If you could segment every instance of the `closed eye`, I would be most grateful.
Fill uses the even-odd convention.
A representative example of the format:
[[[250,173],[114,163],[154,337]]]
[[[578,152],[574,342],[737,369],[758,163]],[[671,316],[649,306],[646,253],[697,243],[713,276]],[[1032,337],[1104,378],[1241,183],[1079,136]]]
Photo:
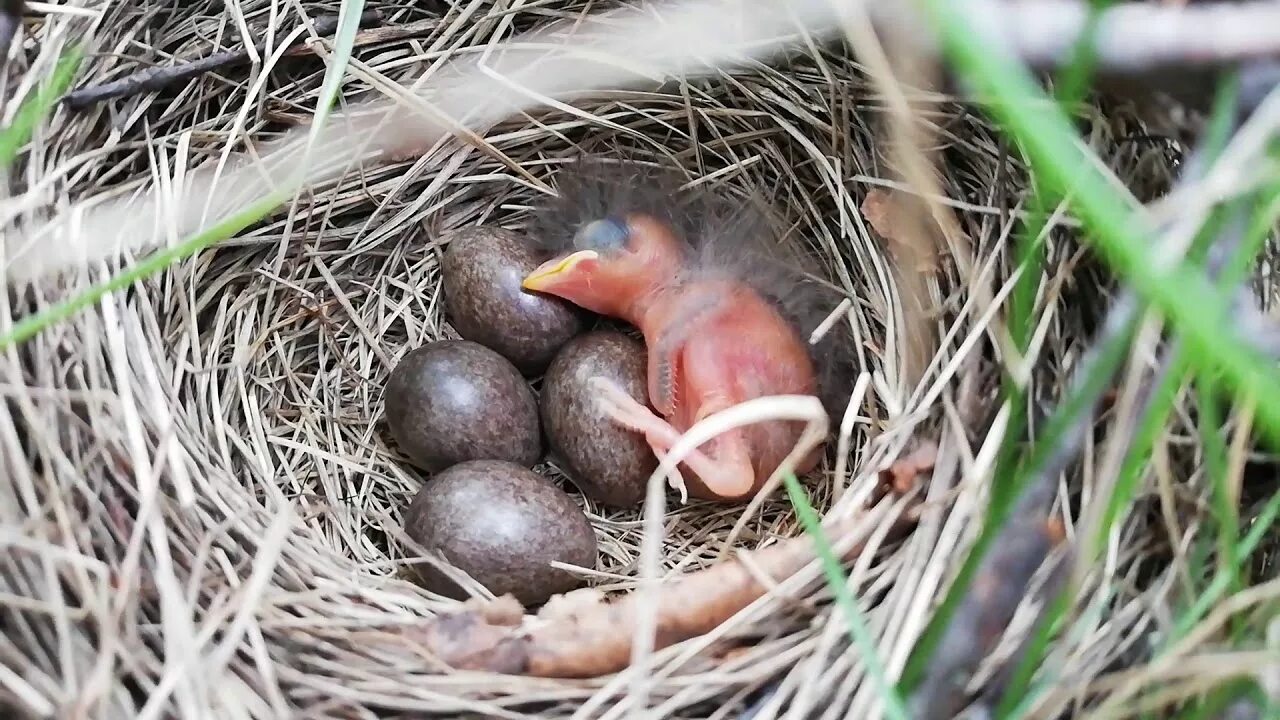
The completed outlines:
[[[574,237],[574,245],[576,249],[601,251],[620,250],[625,248],[629,237],[629,229],[623,221],[613,218],[605,218],[600,220],[593,221],[580,228]]]

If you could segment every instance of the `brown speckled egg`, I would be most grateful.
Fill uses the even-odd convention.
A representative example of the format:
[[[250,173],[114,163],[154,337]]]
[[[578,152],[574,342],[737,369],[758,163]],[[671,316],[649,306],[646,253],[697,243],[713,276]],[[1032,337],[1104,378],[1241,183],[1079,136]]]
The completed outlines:
[[[597,540],[590,522],[571,497],[546,478],[529,469],[506,462],[481,460],[456,464],[426,482],[406,511],[405,532],[424,547],[437,552],[497,596],[510,593],[527,606],[539,604],[556,594],[567,592],[580,585],[575,575],[550,565],[554,561],[594,569],[597,555]],[[462,600],[466,593],[442,572],[425,561],[418,561],[411,566],[425,589]]]
[[[544,260],[533,245],[517,233],[500,228],[472,226],[451,232],[440,264],[446,317],[461,337],[483,344],[507,358],[523,373],[530,376],[542,373],[560,347],[583,330],[585,313],[565,300],[523,289],[520,283]]]
[[[583,494],[599,502],[616,507],[634,507],[643,500],[649,477],[659,462],[643,436],[620,426],[602,413],[595,402],[587,381],[595,375],[611,379],[642,403],[648,403],[646,372],[647,363],[645,343],[616,330],[595,330],[574,338],[558,354],[546,372],[540,403],[542,421],[551,447],[566,473]]]
[[[433,472],[466,460],[495,459],[532,467],[542,455],[542,439],[536,397],[517,369],[499,354],[479,344],[464,340],[441,340],[409,351],[391,373],[385,389],[385,411],[390,432],[402,450],[418,465]]]

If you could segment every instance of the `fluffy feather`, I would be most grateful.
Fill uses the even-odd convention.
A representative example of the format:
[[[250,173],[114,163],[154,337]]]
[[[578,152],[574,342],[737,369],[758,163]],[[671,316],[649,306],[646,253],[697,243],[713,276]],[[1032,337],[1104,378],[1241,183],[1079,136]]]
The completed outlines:
[[[630,159],[612,160],[596,157],[580,157],[555,175],[558,196],[534,211],[529,222],[530,235],[549,256],[571,250],[574,234],[582,225],[607,216],[641,212],[664,222],[681,241],[685,261],[680,275],[668,279],[671,284],[711,278],[727,278],[746,284],[771,301],[805,340],[843,299],[834,280],[805,270],[821,266],[816,259],[807,256],[794,236],[787,236],[784,224],[762,190],[752,188],[740,196],[704,185],[690,188],[689,178],[673,167]],[[839,323],[818,343],[809,347],[817,372],[821,399],[835,422],[842,416],[856,375],[854,339],[846,323]]]

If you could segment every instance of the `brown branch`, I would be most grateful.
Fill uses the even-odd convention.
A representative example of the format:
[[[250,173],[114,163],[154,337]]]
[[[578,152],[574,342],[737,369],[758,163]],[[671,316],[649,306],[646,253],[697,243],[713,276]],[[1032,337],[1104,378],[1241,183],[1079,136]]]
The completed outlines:
[[[412,639],[422,644],[430,654],[455,670],[477,670],[555,678],[591,678],[619,671],[629,665],[639,600],[634,593],[609,603],[592,590],[579,590],[552,599],[530,623],[518,602],[508,595],[487,603],[470,602],[462,611],[437,617],[413,633]],[[740,560],[731,560],[684,576],[664,588],[659,600],[654,648],[658,650],[709,632],[767,593],[759,575]],[[812,539],[804,535],[749,554],[753,569],[781,583],[815,559]],[[849,520],[826,529],[836,544],[851,539],[852,525]],[[896,517],[891,535],[901,536],[915,520],[910,509]],[[842,554],[847,559],[859,554],[865,545],[858,541]]]
[[[1165,92],[1187,103],[1202,104],[1211,95],[1221,70],[1245,64],[1272,63],[1270,73],[1255,73],[1254,79],[1264,84],[1244,88],[1259,98],[1280,81],[1280,4],[1264,0],[1239,2],[1160,3],[1156,2],[1117,3],[1099,12],[1093,37],[1094,76],[1100,88],[1119,95]],[[1075,49],[1090,25],[1091,4],[1080,0],[968,0],[967,13],[990,46],[1040,72],[1063,68],[1074,60]],[[938,57],[938,42],[930,25],[907,3],[879,3],[867,8],[880,36],[910,43],[922,55]]]
[[[740,0],[681,0],[638,11],[631,9],[604,21],[605,12],[565,19],[490,45],[482,61],[470,56],[454,58],[432,71],[432,77],[404,82],[431,99],[432,113],[424,113],[413,104],[382,98],[344,110],[318,142],[330,149],[322,163],[311,163],[298,184],[301,191],[335,177],[354,161],[383,164],[414,156],[449,134],[466,136],[543,105],[542,98],[566,101],[583,93],[627,88],[656,77],[702,77],[741,66],[742,61],[767,62],[787,47],[797,49],[801,30],[816,41],[831,41],[842,29],[840,5],[829,0],[776,0],[770,4]],[[128,221],[155,213],[156,193],[93,202],[93,207],[58,213],[46,220],[10,230],[11,242],[28,248],[21,262],[8,264],[9,281],[38,278],[128,252],[145,253],[165,243],[163,238]],[[308,128],[300,127],[233,160],[230,170],[215,162],[192,170],[182,192],[165,202],[172,232],[186,234],[239,209],[244,198],[259,197],[295,182],[291,174],[313,142]],[[1054,0],[970,0],[968,9],[976,8],[984,43],[1007,47],[1004,37],[1032,32],[1037,19],[1030,11]],[[910,11],[911,3],[880,2],[866,6],[876,26],[896,20],[906,21],[904,34],[930,52],[932,33]],[[1227,37],[1240,26],[1258,28],[1260,16],[1274,7],[1255,2],[1230,5],[1233,22],[1220,21],[1210,29]],[[1172,18],[1181,27],[1201,9],[1149,5],[1145,11],[1155,22]],[[644,57],[643,68],[594,59],[604,55]],[[37,237],[61,234],[60,242],[40,244]],[[526,92],[511,93],[512,84]]]
[[[1280,58],[1280,6],[1273,1],[1209,2],[1179,5],[1151,2],[1113,4],[1099,13],[1094,38],[1098,67],[1114,74],[1144,74],[1154,69],[1234,65],[1263,58]],[[1091,4],[1077,0],[1005,0],[991,9],[1004,17],[979,17],[980,24],[1004,25],[1003,39],[1016,55],[1035,68],[1056,68],[1073,61],[1076,43],[1086,30]]]
[[[62,101],[69,109],[78,110],[103,101],[162,89],[216,70],[248,62],[251,55],[246,47],[224,50],[204,57],[171,65],[150,67],[113,81],[80,89],[67,94]],[[338,27],[338,15],[317,18],[314,25],[316,36],[331,36]],[[367,11],[361,14],[359,21],[360,26],[376,25],[381,22],[381,15],[375,11]],[[304,33],[295,42],[291,50],[303,49],[310,36]],[[260,54],[265,54],[269,49],[265,41],[255,46]]]

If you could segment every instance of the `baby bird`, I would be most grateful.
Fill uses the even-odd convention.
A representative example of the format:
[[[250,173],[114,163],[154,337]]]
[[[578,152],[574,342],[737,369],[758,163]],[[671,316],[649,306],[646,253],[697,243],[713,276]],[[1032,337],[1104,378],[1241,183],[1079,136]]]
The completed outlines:
[[[784,262],[780,237],[769,232],[769,224],[744,201],[731,202],[703,191],[680,193],[672,176],[637,165],[608,166],[589,162],[560,185],[561,200],[535,221],[542,226],[533,234],[547,242],[554,256],[522,281],[526,289],[555,295],[595,313],[620,319],[639,329],[647,345],[649,409],[606,379],[594,378],[600,404],[615,421],[643,435],[659,459],[667,454],[682,433],[709,415],[756,397],[784,394],[819,395],[820,371],[807,341],[798,308],[816,310],[814,287],[803,282],[793,264]],[[734,429],[719,435],[685,458],[682,465],[688,493],[698,498],[734,501],[754,495],[796,444],[805,424],[794,421],[770,421]],[[813,470],[822,455],[819,447],[796,468],[797,475]],[[838,296],[827,303],[827,311],[838,303]]]

